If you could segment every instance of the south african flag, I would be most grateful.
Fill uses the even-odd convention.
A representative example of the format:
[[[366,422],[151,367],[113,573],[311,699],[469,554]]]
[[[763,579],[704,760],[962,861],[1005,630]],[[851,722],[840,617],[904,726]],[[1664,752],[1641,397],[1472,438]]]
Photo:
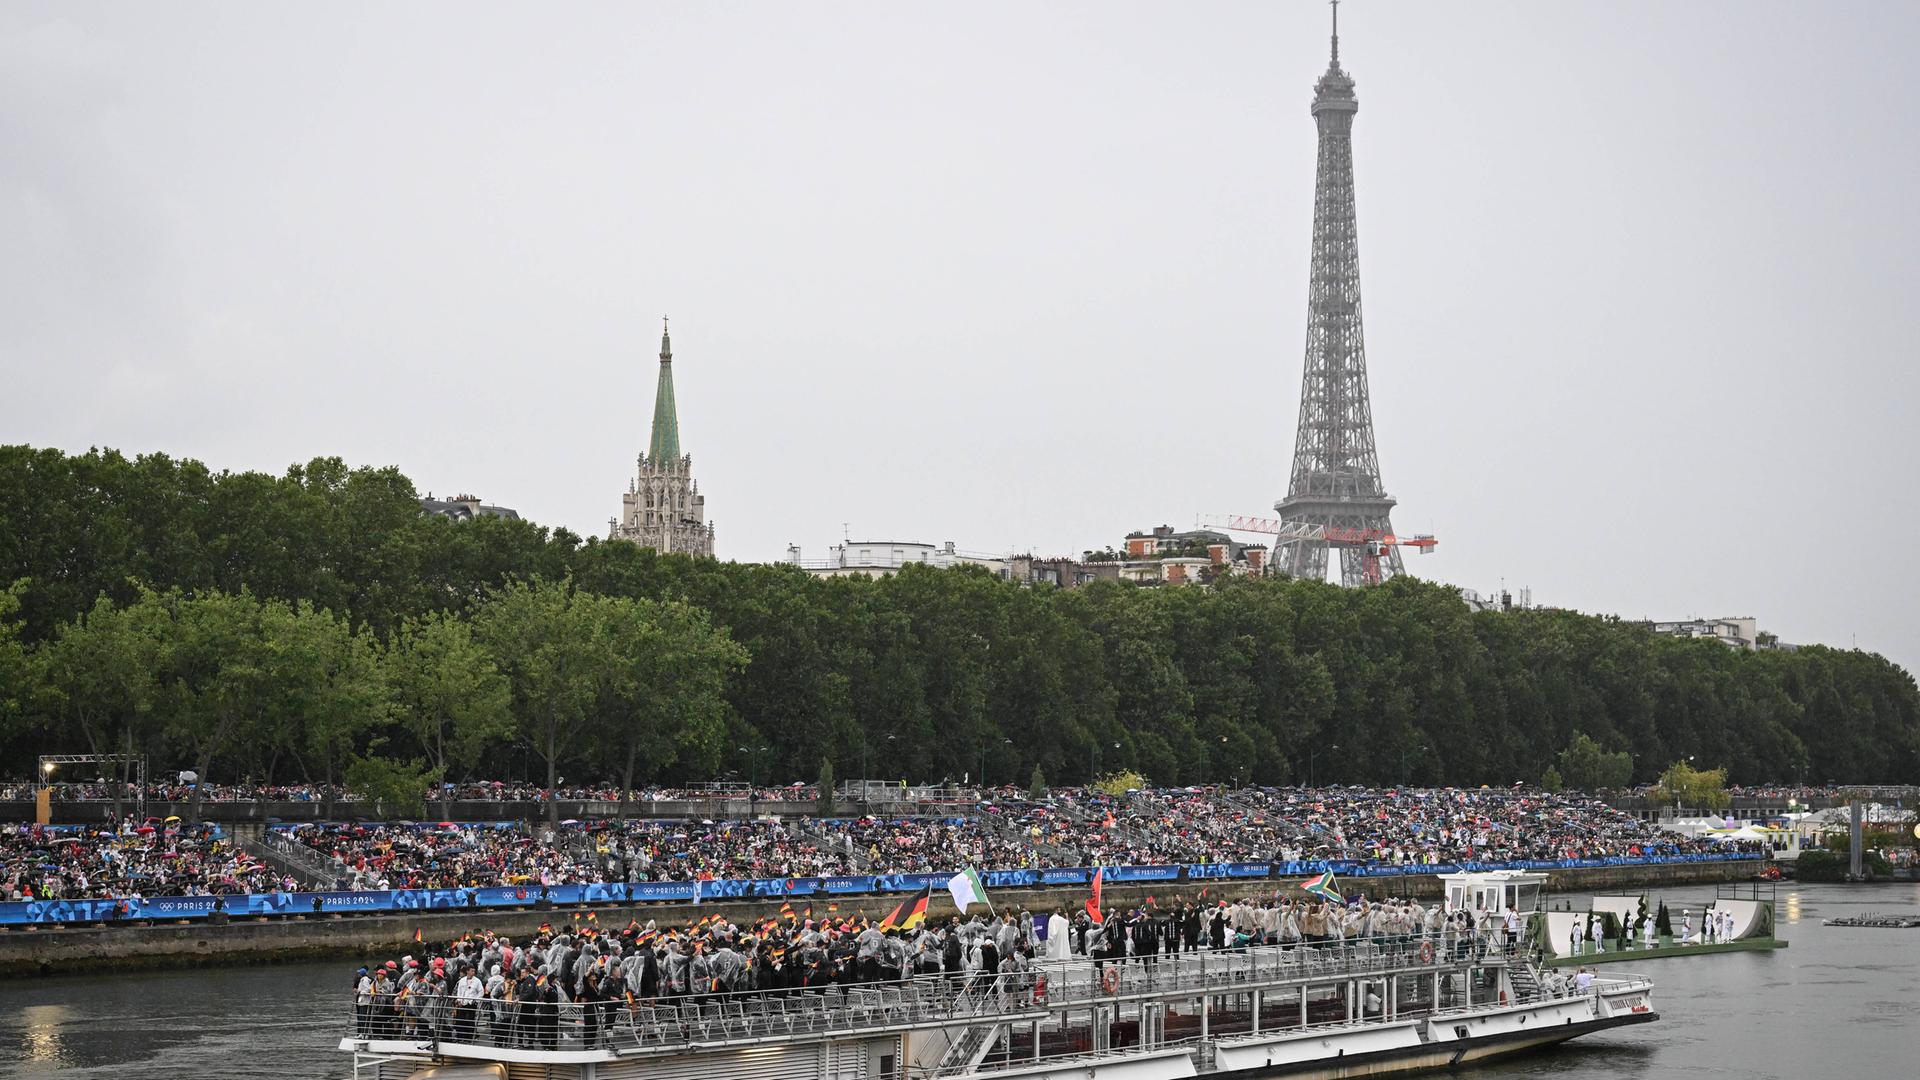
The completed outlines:
[[[1333,873],[1327,871],[1301,883],[1301,889],[1334,903],[1344,903],[1344,898],[1337,889]]]

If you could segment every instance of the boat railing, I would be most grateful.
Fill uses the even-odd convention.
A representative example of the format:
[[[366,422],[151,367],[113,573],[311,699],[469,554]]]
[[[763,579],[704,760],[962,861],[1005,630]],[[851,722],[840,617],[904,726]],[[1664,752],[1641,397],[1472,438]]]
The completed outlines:
[[[883,1028],[945,1026],[1045,1015],[1052,1010],[1127,999],[1242,992],[1294,984],[1428,972],[1519,961],[1521,957],[1498,936],[1449,942],[1419,937],[1273,945],[1106,960],[1082,958],[1042,962],[1029,969],[992,975],[982,973],[930,974],[894,981],[644,999],[628,995],[610,1002],[481,1000],[466,1008],[446,995],[411,993],[376,995],[367,1003],[356,1002],[354,1037],[545,1049],[610,1049],[615,1053]]]

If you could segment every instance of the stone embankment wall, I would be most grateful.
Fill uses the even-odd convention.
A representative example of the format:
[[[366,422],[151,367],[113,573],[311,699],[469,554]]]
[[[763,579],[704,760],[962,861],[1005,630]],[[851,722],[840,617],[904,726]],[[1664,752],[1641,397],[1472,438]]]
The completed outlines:
[[[428,941],[444,941],[481,926],[522,941],[532,937],[543,922],[558,928],[590,925],[614,933],[633,920],[667,927],[684,925],[719,911],[738,923],[778,916],[780,901],[758,901],[596,906],[591,923],[569,908],[282,917],[234,920],[220,925],[201,920],[157,924],[0,930],[0,975],[54,974],[136,968],[259,963],[314,959],[392,958],[413,950],[415,929]],[[1761,866],[1759,861],[1577,869],[1550,872],[1550,892],[1584,893],[1706,884],[1750,878]],[[1150,896],[1157,906],[1267,896],[1298,883],[1290,879],[1241,879],[1233,882],[1111,884],[1102,891],[1107,907],[1124,909],[1144,905]],[[1089,895],[1083,886],[995,891],[990,896],[997,910],[1077,909]],[[1442,895],[1440,880],[1430,874],[1340,881],[1343,890],[1434,899]],[[892,895],[811,900],[816,918],[884,917],[903,897]],[[948,896],[936,890],[930,916],[937,918],[954,912]]]

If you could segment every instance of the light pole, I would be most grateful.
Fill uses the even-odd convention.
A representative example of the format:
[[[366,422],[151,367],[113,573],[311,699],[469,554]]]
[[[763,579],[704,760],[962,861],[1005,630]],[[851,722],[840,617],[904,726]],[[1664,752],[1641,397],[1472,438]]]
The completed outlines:
[[[1408,766],[1409,754],[1422,754],[1428,750],[1427,745],[1423,744],[1410,751],[1406,748],[1402,749],[1401,757],[1402,771],[1402,786],[1410,785],[1411,781]]]
[[[988,752],[990,748],[988,744],[983,743],[981,750],[981,758],[980,773],[978,780],[980,787],[984,790],[988,787],[986,771]],[[1002,745],[1011,746],[1013,741],[1009,738],[1003,738]]]
[[[1315,786],[1314,781],[1314,764],[1317,752],[1317,748],[1310,744],[1309,747],[1309,763],[1308,782],[1307,787],[1312,788]],[[1338,751],[1341,747],[1337,744],[1333,744],[1328,749],[1331,751]]]
[[[741,753],[746,756],[749,772],[749,788],[750,802],[757,783],[757,776],[755,755],[768,752],[770,748],[764,745],[755,747],[742,746],[738,748]]]

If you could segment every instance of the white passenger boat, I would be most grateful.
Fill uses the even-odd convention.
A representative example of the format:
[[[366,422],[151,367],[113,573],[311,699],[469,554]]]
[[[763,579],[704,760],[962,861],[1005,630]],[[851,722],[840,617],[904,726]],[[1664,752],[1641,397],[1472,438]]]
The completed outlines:
[[[1589,1033],[1656,1020],[1650,980],[1630,975],[1596,976],[1586,991],[1555,994],[1523,942],[1510,947],[1499,932],[1455,940],[1413,937],[1179,953],[1098,965],[1085,959],[1051,962],[1000,979],[923,977],[899,982],[647,1002],[519,1006],[462,1027],[426,1018],[355,1020],[359,1028],[339,1045],[353,1056],[355,1080],[788,1080],[797,1076],[830,1080],[1153,1080],[1192,1077],[1363,1077],[1447,1067],[1551,1045]],[[1497,905],[1519,893],[1497,884]]]

